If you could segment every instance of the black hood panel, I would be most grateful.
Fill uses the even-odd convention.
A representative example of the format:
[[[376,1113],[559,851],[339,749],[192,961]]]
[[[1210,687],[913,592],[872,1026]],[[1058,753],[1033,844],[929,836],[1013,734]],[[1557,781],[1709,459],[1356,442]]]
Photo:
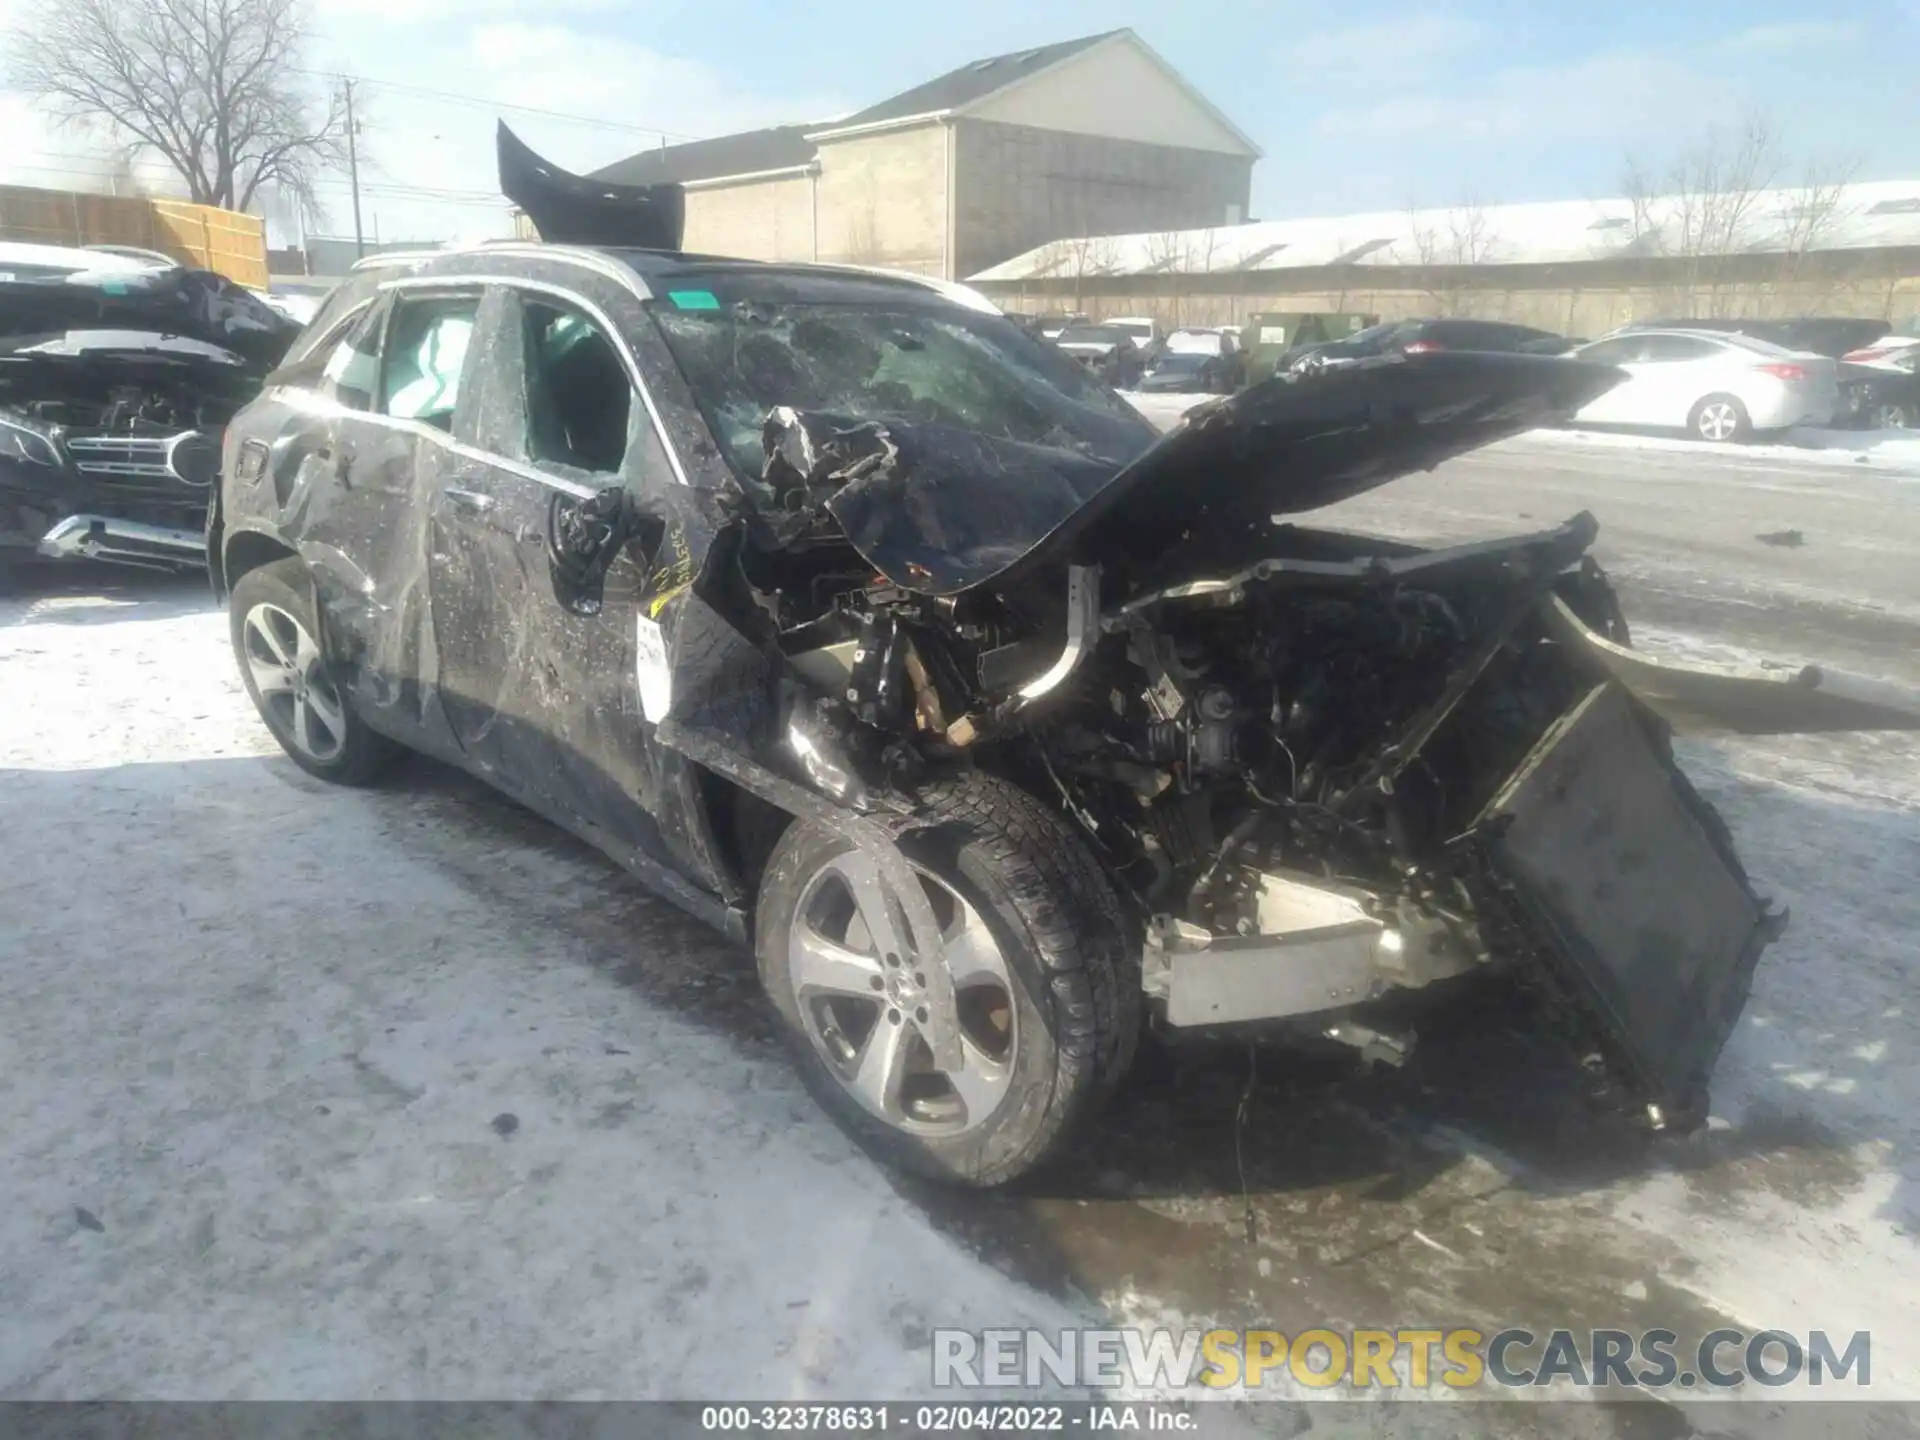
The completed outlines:
[[[502,121],[497,128],[497,161],[501,193],[527,214],[544,242],[673,251],[681,249],[684,229],[684,191],[678,183],[636,187],[597,180],[562,171],[529,148]]]
[[[1126,468],[1019,562],[1022,568],[1070,560],[1145,574],[1182,541],[1199,540],[1327,506],[1574,412],[1625,378],[1618,369],[1554,358],[1492,353],[1446,353],[1386,357],[1316,374],[1277,376],[1225,400],[1202,407]]]
[[[235,354],[263,374],[278,365],[303,327],[240,285],[214,272],[185,268],[129,273],[107,272],[0,282],[0,338],[35,342],[68,333],[109,332],[183,337]]]
[[[838,486],[827,505],[862,556],[895,583],[926,594],[950,595],[981,585],[1019,583],[1042,569],[1068,563],[1098,564],[1127,581],[1140,581],[1181,553],[1281,515],[1312,511],[1570,413],[1619,382],[1619,370],[1554,358],[1497,354],[1445,353],[1389,358],[1306,376],[1281,376],[1202,409],[1125,465],[906,422],[874,422],[837,432],[861,442],[844,453],[828,444],[809,456],[812,482]],[[781,425],[769,430],[770,453]]]

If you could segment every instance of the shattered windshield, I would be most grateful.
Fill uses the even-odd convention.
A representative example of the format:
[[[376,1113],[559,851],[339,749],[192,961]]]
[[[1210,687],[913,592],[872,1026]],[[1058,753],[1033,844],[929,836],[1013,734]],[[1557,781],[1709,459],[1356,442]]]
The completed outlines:
[[[808,296],[789,284],[771,296],[722,297],[710,289],[673,291],[651,305],[655,320],[731,463],[744,476],[757,479],[765,462],[761,428],[775,407],[885,423],[943,427],[1118,467],[1148,447],[1155,434],[1134,412],[1072,362],[1035,342],[1004,318],[899,293],[896,286],[819,284],[809,287],[829,294]]]

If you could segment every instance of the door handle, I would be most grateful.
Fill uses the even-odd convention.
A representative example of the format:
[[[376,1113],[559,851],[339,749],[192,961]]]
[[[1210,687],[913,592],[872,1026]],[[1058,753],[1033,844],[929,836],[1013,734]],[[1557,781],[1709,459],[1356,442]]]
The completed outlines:
[[[496,498],[489,494],[460,487],[444,487],[441,493],[455,507],[471,514],[482,515],[494,509],[497,503]]]

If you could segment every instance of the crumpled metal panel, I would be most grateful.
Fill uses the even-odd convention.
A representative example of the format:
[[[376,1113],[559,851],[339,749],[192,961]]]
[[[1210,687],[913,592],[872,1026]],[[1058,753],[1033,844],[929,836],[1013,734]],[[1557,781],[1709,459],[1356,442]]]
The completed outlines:
[[[863,557],[899,585],[923,593],[948,596],[987,583],[1012,584],[1046,566],[1079,561],[1135,578],[1203,548],[1229,531],[1267,524],[1273,515],[1317,509],[1575,410],[1623,378],[1616,369],[1532,356],[1443,353],[1370,362],[1310,376],[1281,376],[1197,412],[1126,465],[936,425],[774,413],[767,424],[768,482],[783,499],[778,482],[794,466],[789,451],[813,462],[798,488],[833,514]]]
[[[1920,729],[1920,692],[1886,681],[1851,675],[1816,666],[1759,670],[1659,660],[1610,641],[1583,625],[1564,602],[1555,598],[1548,619],[1557,637],[1584,653],[1588,660],[1625,686],[1640,701],[1682,731],[1767,734]]]
[[[538,156],[502,122],[497,125],[497,161],[501,193],[524,212],[546,242],[675,251],[681,247],[684,225],[684,191],[678,183],[647,186],[626,185],[570,174]]]

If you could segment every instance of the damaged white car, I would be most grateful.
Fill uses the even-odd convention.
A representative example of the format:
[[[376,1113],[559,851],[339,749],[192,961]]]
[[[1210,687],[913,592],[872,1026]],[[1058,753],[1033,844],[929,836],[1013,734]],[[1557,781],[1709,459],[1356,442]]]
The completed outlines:
[[[1125,1072],[1145,1026],[1292,1025],[1392,1059],[1411,1039],[1375,1016],[1381,997],[1501,973],[1548,990],[1577,1045],[1656,1126],[1692,1124],[1761,950],[1782,924],[1747,881],[1723,825],[1671,760],[1664,716],[1727,719],[1749,729],[1908,725],[1912,715],[1807,674],[1791,684],[1659,667],[1634,654],[1583,515],[1539,534],[1432,551],[1288,522],[1303,513],[1580,407],[1619,379],[1607,368],[1510,354],[1400,357],[1264,384],[1201,410],[1164,438],[1080,367],[953,286],[848,269],[717,260],[677,253],[679,195],[583,186],[518,152],[505,137],[506,187],[560,244],[380,259],[339,290],[262,395],[230,425],[211,553],[245,684],[288,754],[315,775],[364,782],[403,746],[461,764],[614,855],[663,894],[751,943],[811,1090],[859,1138],[893,1160],[975,1185],[1007,1182],[1057,1154]]]

